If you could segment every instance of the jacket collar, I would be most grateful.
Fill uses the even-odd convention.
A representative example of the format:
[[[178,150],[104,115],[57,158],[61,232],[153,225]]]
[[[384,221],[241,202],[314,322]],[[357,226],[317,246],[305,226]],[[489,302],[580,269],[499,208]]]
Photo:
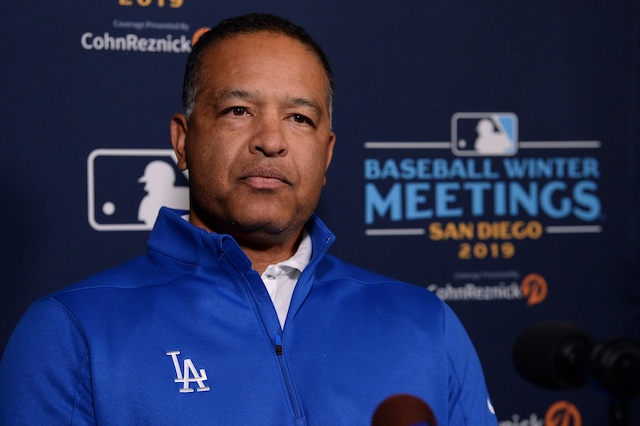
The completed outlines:
[[[218,259],[224,255],[230,256],[238,267],[250,269],[251,263],[234,239],[228,234],[209,233],[203,229],[195,226],[181,217],[188,212],[163,207],[160,211],[147,245],[149,250],[170,258],[181,263],[201,265],[210,261],[212,257]],[[315,265],[317,260],[323,256],[336,238],[315,213],[308,221],[305,226],[311,237],[312,243],[312,253],[309,266]]]

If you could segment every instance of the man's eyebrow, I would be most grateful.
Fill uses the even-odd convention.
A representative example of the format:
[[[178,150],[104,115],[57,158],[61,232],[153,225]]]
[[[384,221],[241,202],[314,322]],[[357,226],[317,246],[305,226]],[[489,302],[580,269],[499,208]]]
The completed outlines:
[[[213,99],[218,102],[230,99],[248,99],[253,97],[254,95],[247,91],[236,89],[222,89],[222,90],[215,92],[213,96]]]
[[[287,98],[288,103],[293,106],[306,107],[312,108],[318,116],[322,116],[323,110],[319,103],[313,100],[313,99],[297,97]]]

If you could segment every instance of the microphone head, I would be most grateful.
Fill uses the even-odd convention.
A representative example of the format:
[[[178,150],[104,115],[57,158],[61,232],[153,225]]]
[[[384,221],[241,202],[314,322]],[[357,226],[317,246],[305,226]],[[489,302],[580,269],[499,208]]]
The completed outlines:
[[[601,388],[619,401],[630,401],[640,394],[640,342],[629,338],[615,338],[597,344],[592,352],[590,360],[590,370],[597,380]]]
[[[372,426],[438,426],[433,412],[426,402],[415,396],[408,394],[396,394],[387,398],[379,404],[374,413],[372,419]]]
[[[525,330],[517,339],[513,348],[513,356],[516,369],[525,379],[539,386],[552,389],[569,389],[582,387],[588,383],[588,367],[590,354],[595,343],[590,335],[576,326],[566,322],[556,321],[550,321],[537,324]]]

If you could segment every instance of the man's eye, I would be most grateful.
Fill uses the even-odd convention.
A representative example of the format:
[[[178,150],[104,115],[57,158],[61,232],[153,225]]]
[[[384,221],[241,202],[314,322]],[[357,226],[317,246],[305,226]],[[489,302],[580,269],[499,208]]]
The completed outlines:
[[[312,126],[314,126],[314,124],[312,120],[305,116],[300,114],[294,114],[292,117],[295,122],[303,124],[308,124]]]
[[[251,115],[251,114],[246,107],[243,107],[236,106],[232,107],[229,107],[224,109],[216,115],[220,117],[227,115],[229,115],[238,116],[238,117]]]

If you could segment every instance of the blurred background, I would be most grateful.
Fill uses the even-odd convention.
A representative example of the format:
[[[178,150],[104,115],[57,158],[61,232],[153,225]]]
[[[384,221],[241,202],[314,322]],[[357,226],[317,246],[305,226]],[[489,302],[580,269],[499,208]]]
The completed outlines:
[[[0,4],[0,39],[2,55],[1,135],[5,154],[0,157],[1,236],[0,351],[23,312],[36,298],[144,252],[151,224],[139,216],[142,199],[165,191],[176,195],[167,202],[186,207],[183,195],[188,180],[174,165],[168,131],[170,114],[181,111],[181,81],[193,34],[227,17],[255,11],[276,13],[304,26],[322,44],[332,64],[336,82],[333,125],[338,142],[318,213],[338,237],[331,253],[355,264],[429,289],[448,302],[464,323],[479,353],[501,425],[583,424],[607,425],[612,397],[595,382],[576,389],[546,389],[529,382],[516,371],[512,354],[514,342],[525,330],[542,321],[566,321],[601,342],[617,337],[640,339],[639,192],[640,104],[640,1],[602,1],[400,1],[199,2],[192,0],[104,0],[88,2],[60,1],[10,2]],[[529,364],[548,353],[544,334],[528,342]],[[165,163],[154,173],[144,171],[152,162]],[[636,398],[632,398],[633,418],[640,423]]]

